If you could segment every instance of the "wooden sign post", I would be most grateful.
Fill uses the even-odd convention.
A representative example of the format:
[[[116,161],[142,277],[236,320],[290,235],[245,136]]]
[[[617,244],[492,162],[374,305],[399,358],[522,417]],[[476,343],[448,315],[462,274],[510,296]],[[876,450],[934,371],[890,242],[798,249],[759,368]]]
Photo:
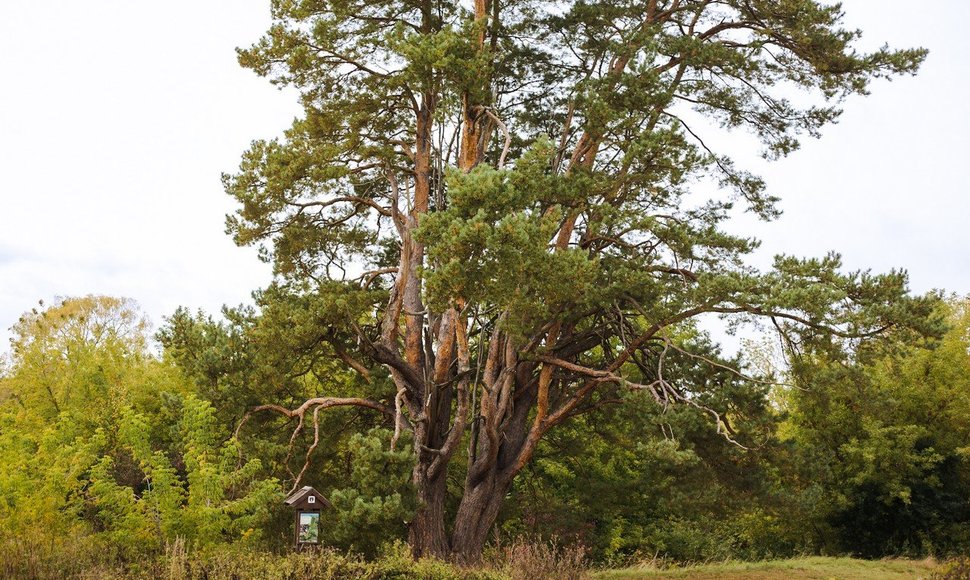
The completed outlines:
[[[294,509],[294,544],[297,549],[310,545],[318,545],[320,541],[320,519],[323,508],[333,508],[329,501],[313,488],[309,486],[304,486],[288,497],[284,503]]]

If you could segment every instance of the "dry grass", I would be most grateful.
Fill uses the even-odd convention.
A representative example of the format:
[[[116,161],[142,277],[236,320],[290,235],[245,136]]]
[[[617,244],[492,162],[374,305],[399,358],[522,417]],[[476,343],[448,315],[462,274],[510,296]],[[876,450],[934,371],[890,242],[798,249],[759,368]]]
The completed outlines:
[[[537,580],[547,578],[555,578],[559,580],[578,580],[587,577],[585,548],[581,545],[561,546],[554,541],[526,541],[520,539],[501,549],[497,553],[492,555],[491,561],[486,563],[489,568],[507,573],[512,580]]]

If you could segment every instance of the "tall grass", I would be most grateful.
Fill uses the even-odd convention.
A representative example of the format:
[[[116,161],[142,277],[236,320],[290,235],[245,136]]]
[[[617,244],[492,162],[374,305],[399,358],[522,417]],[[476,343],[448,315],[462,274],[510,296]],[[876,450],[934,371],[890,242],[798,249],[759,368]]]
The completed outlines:
[[[560,580],[578,580],[587,576],[587,560],[585,547],[577,544],[564,546],[555,541],[531,540],[517,538],[510,545],[497,547],[488,554],[486,562],[491,569],[504,571],[512,580],[536,580],[546,578],[556,578]]]
[[[28,542],[7,537],[0,545],[0,578],[115,578],[185,580],[294,580],[308,578],[334,579],[497,580],[536,580],[553,577],[576,580],[585,576],[585,556],[582,548],[562,548],[550,543],[530,543],[519,541],[491,552],[487,561],[477,567],[461,567],[433,559],[413,560],[406,545],[400,543],[385,547],[380,556],[373,560],[327,548],[321,548],[280,554],[229,545],[207,550],[194,550],[182,540],[171,541],[162,552],[135,557],[122,555],[110,547],[83,536],[73,541]]]

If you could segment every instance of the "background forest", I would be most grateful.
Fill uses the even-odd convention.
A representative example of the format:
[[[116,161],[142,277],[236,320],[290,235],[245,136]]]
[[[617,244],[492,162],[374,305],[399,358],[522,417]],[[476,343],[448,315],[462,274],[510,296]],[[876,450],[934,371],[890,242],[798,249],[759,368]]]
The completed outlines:
[[[303,481],[325,492],[336,508],[324,514],[324,544],[374,557],[405,538],[414,507],[409,481],[409,442],[391,452],[389,424],[359,410],[342,408],[322,416],[318,442],[307,432],[289,449],[290,432],[277,421],[265,421],[234,437],[240,418],[271,389],[299,400],[319,391],[321,378],[344,380],[349,390],[368,388],[332,362],[299,349],[299,324],[280,327],[249,309],[227,310],[225,322],[179,310],[155,336],[164,347],[160,354],[134,301],[100,296],[67,299],[27,313],[15,329],[14,349],[0,383],[0,463],[0,535],[6,565],[35,558],[68,567],[88,559],[138,563],[165,555],[176,544],[212,554],[231,547],[281,552],[291,543],[291,513],[281,503],[288,485],[308,454],[314,460]],[[863,348],[836,350],[779,368],[776,347],[748,342],[737,364],[769,379],[758,388],[741,383],[708,395],[730,405],[734,437],[751,444],[746,450],[720,435],[705,411],[689,406],[660,407],[637,392],[627,404],[606,407],[596,419],[579,418],[547,439],[514,489],[493,535],[493,546],[512,543],[518,537],[582,545],[592,562],[613,565],[658,557],[682,561],[773,558],[801,554],[851,554],[866,557],[952,555],[970,550],[970,447],[970,311],[967,300],[951,297],[936,303],[940,336],[907,341],[890,333]]]
[[[17,321],[0,383],[0,574],[82,573],[97,564],[145,575],[205,575],[206,562],[247,562],[289,551],[291,515],[281,501],[300,486],[313,485],[334,505],[323,514],[323,554],[281,557],[279,565],[335,566],[290,575],[423,576],[488,562],[551,549],[552,568],[820,555],[950,557],[970,551],[970,300],[956,294],[910,292],[906,272],[847,271],[836,252],[815,259],[780,255],[763,268],[751,264],[760,241],[735,230],[738,215],[771,222],[781,210],[766,181],[742,167],[727,135],[743,132],[767,162],[785,157],[839,119],[845,98],[867,95],[873,80],[916,74],[928,53],[922,48],[859,50],[860,31],[844,28],[840,6],[805,0],[649,0],[626,2],[274,0],[266,35],[237,53],[242,66],[298,95],[302,112],[279,137],[254,140],[222,184],[236,205],[225,226],[237,245],[255,247],[274,274],[249,305],[223,309],[221,316],[179,308],[155,331],[131,299],[89,294],[40,304]],[[749,338],[727,351],[711,324]]]

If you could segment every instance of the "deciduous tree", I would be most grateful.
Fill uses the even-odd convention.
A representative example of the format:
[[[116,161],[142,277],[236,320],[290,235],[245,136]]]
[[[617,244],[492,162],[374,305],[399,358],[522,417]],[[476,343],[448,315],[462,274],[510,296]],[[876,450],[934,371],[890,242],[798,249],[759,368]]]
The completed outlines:
[[[256,536],[282,498],[277,480],[261,477],[261,460],[241,461],[229,422],[219,423],[212,405],[192,392],[192,387],[175,366],[158,360],[149,350],[148,324],[133,300],[101,296],[61,299],[53,307],[30,310],[14,326],[10,369],[0,379],[0,521],[0,540],[27,547],[62,545],[64,541],[107,540],[116,551],[139,557],[179,538],[198,547]]]
[[[790,478],[791,496],[805,498],[810,507],[802,521],[811,522],[819,544],[830,550],[844,551],[871,557],[891,555],[960,554],[970,545],[968,500],[970,420],[970,309],[967,299],[951,299],[939,307],[950,329],[940,338],[908,344],[889,333],[884,340],[840,354],[801,353],[793,358],[792,379],[799,388],[788,393],[789,417],[784,428],[788,445],[792,446],[805,477]]]

